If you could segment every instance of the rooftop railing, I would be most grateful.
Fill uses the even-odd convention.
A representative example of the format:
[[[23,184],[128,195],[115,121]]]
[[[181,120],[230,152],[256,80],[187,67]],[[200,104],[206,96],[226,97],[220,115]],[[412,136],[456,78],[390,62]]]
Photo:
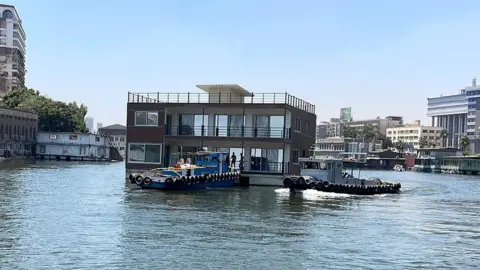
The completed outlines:
[[[159,93],[161,92],[153,93],[134,93],[128,92],[128,103],[177,103],[200,104],[216,103],[253,104],[285,104],[310,113],[315,113],[315,105],[309,103],[287,93],[252,93],[247,95],[243,95],[232,93]]]

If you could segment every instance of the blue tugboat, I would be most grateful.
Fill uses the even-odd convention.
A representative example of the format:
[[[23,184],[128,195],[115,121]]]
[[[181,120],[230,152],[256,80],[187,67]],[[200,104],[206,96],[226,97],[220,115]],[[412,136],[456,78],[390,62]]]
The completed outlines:
[[[173,167],[153,169],[139,174],[132,174],[129,176],[130,182],[134,183],[142,188],[166,190],[194,190],[220,188],[231,188],[240,177],[240,171],[230,171],[228,162],[225,162],[228,155],[226,152],[208,152],[197,152],[195,155],[196,164],[191,164],[180,162]]]

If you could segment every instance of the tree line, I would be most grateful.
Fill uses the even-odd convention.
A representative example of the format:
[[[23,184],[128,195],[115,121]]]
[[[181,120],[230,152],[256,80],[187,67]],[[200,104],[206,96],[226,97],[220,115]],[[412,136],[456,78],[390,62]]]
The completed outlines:
[[[0,105],[9,108],[17,109],[32,110],[38,113],[39,119],[38,131],[55,132],[88,132],[84,119],[87,113],[87,107],[82,104],[79,105],[75,102],[68,103],[54,100],[45,95],[41,95],[40,92],[33,89],[25,88],[20,88],[9,91],[0,101]]]

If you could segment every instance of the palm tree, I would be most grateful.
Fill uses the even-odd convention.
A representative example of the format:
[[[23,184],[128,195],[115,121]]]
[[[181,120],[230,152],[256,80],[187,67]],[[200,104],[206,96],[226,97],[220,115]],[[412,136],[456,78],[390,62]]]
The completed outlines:
[[[422,136],[419,140],[419,142],[420,148],[424,148],[429,145],[429,141],[428,141],[427,137]]]
[[[399,153],[400,155],[401,158],[405,149],[405,142],[401,140],[400,140],[395,143],[395,147]]]
[[[467,147],[471,146],[470,145],[470,139],[466,136],[462,136],[460,139],[460,145],[461,149],[463,152],[467,152]]]
[[[446,131],[445,129],[441,131],[440,136],[441,137],[443,142],[442,141],[443,147],[446,147],[448,135],[447,129]]]

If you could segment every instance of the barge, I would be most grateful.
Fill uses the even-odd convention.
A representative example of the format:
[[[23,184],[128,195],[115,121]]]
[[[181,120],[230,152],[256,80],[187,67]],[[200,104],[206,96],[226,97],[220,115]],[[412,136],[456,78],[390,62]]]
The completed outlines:
[[[240,172],[229,168],[229,164],[225,161],[229,153],[217,152],[211,152],[203,151],[195,153],[195,164],[179,162],[174,166],[165,168],[158,168],[137,174],[131,174],[129,177],[130,182],[142,188],[148,189],[171,190],[195,190],[221,188],[229,188],[233,187],[240,177]]]
[[[359,195],[371,195],[389,193],[399,193],[401,188],[401,184],[382,181],[378,178],[361,179],[353,176],[353,167],[351,173],[345,172],[343,166],[343,160],[339,159],[324,159],[300,158],[299,161],[301,171],[300,175],[289,175],[285,177],[283,181],[284,187],[289,189],[292,193],[309,189],[313,189],[318,191]]]

